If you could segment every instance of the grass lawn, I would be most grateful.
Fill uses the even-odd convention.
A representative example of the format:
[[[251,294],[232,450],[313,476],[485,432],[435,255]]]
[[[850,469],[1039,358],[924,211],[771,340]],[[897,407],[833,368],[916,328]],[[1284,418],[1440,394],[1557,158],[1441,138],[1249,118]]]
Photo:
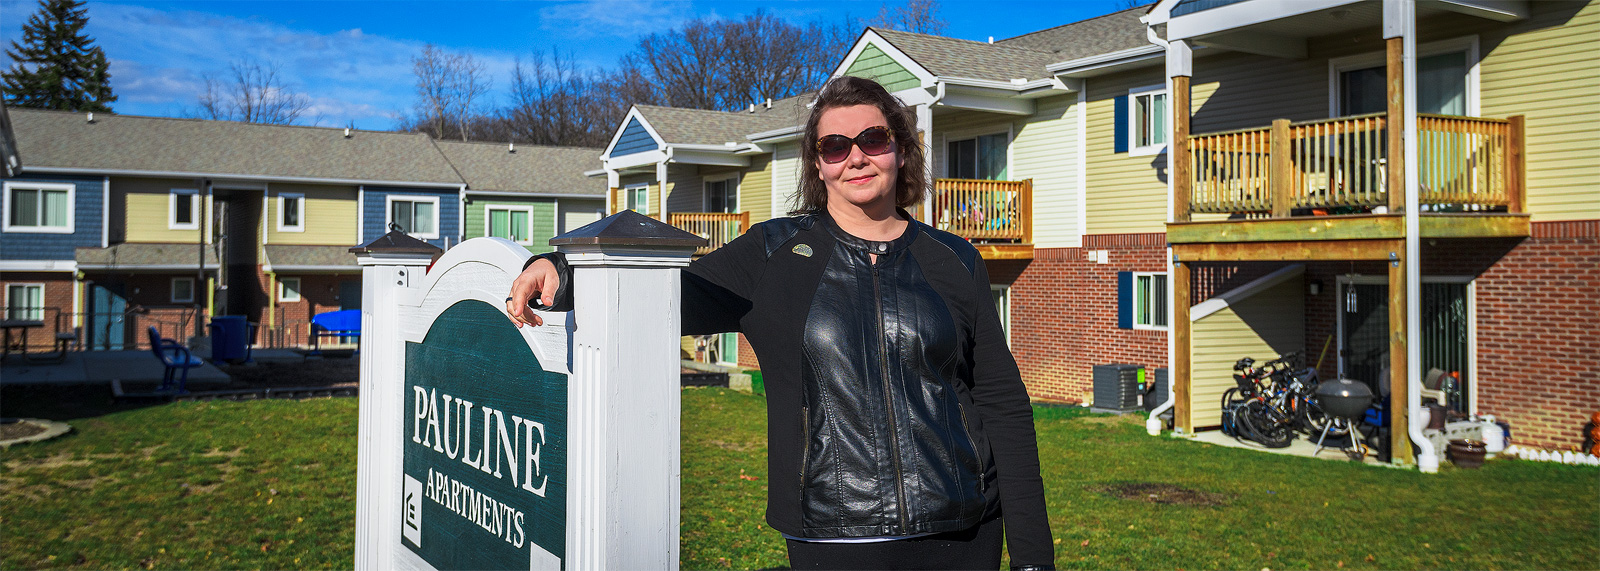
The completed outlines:
[[[1146,436],[1137,421],[1066,408],[1038,408],[1037,416],[1059,567],[1094,569],[1594,569],[1600,550],[1600,473],[1591,468],[1497,460],[1476,471],[1443,467],[1438,475],[1274,455]],[[0,453],[0,568],[349,568],[352,563],[356,400],[184,403],[113,412],[71,421],[77,434]],[[766,489],[763,398],[720,389],[684,390],[682,561],[685,569],[782,567],[786,564],[781,538],[762,519]]]

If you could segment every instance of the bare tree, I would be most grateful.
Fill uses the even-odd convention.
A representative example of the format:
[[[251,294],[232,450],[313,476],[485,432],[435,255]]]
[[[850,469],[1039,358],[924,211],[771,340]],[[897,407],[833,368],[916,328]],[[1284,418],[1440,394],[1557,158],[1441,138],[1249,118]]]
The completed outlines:
[[[715,20],[707,18],[692,20],[677,29],[644,37],[622,61],[621,69],[636,71],[659,87],[659,102],[678,107],[731,110],[768,98],[778,99],[817,89],[847,47],[851,36],[847,26],[830,26],[817,22],[799,26],[758,10],[740,20]]]
[[[412,59],[418,99],[414,107],[412,117],[402,123],[403,129],[427,132],[435,138],[458,137],[468,141],[476,117],[474,104],[488,91],[490,83],[483,64],[469,54],[447,52],[429,43]]]
[[[870,25],[894,30],[934,35],[941,33],[947,26],[947,22],[937,16],[939,5],[938,0],[906,0],[904,5],[891,8],[888,4],[882,5],[877,19],[872,21]]]
[[[204,76],[205,90],[198,98],[199,114],[203,118],[267,124],[291,124],[309,109],[311,103],[307,96],[295,92],[279,78],[277,64],[264,63],[251,59],[243,59],[231,63],[225,77]]]

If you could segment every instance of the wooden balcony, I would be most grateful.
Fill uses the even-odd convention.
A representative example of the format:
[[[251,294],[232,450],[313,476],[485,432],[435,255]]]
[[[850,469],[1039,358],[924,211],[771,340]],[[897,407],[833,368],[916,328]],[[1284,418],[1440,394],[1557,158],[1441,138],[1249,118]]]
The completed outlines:
[[[1277,120],[1269,127],[1191,136],[1187,146],[1187,188],[1177,188],[1178,221],[1168,226],[1168,240],[1172,243],[1396,238],[1403,204],[1401,172],[1390,172],[1391,161],[1389,116],[1382,113],[1299,123]],[[1420,198],[1425,237],[1526,236],[1529,228],[1524,209],[1523,118],[1494,119],[1432,115],[1418,116]],[[1195,214],[1226,214],[1227,220],[1189,222]]]
[[[678,228],[699,236],[708,240],[708,244],[696,250],[694,256],[703,256],[725,245],[742,234],[751,227],[750,212],[735,213],[669,212],[668,223]]]
[[[1031,259],[1033,255],[1032,220],[1032,180],[1004,181],[957,179],[936,179],[930,203],[934,217],[933,224],[936,228],[953,233],[972,242],[986,259]]]

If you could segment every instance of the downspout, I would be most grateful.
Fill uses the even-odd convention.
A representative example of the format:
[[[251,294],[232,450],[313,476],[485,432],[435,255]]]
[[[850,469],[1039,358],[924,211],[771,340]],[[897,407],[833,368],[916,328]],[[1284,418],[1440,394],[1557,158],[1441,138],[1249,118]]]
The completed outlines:
[[[1421,413],[1421,303],[1419,159],[1417,135],[1416,19],[1414,0],[1389,0],[1397,2],[1402,30],[1402,59],[1404,102],[1404,114],[1405,242],[1406,305],[1407,337],[1407,389],[1408,432],[1419,453],[1417,461],[1419,470],[1424,473],[1434,473],[1438,471],[1439,460],[1431,444],[1422,432],[1423,426],[1417,421]]]
[[[1174,408],[1176,403],[1175,388],[1171,373],[1176,353],[1176,342],[1173,328],[1177,327],[1172,299],[1172,282],[1169,278],[1168,285],[1167,321],[1168,325],[1166,352],[1169,373],[1165,400],[1150,412],[1146,421],[1147,434],[1151,436],[1160,436],[1164,424],[1159,416]],[[1170,49],[1169,43],[1158,36],[1152,26],[1147,24],[1146,30],[1148,42],[1166,49]],[[1168,176],[1167,220],[1173,220],[1173,179]],[[1174,276],[1173,256],[1170,244],[1166,250],[1165,270],[1168,276]],[[1168,101],[1171,102],[1170,72],[1165,80],[1168,84]],[[1080,98],[1080,105],[1088,99],[1085,95]],[[1174,124],[1170,116],[1167,122],[1169,126]],[[1170,114],[1173,107],[1169,102],[1167,106]],[[1081,135],[1079,145],[1085,144]],[[1086,205],[1080,203],[1080,209],[1084,209]],[[1086,172],[1080,172],[1080,176],[1086,176]],[[1080,233],[1087,229],[1080,227]]]

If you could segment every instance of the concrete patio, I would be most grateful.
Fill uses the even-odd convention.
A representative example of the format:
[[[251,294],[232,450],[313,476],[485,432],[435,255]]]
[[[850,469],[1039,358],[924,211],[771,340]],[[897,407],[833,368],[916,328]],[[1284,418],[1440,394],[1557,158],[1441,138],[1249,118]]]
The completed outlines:
[[[0,367],[0,385],[53,385],[110,384],[114,379],[126,384],[160,384],[166,370],[150,351],[136,351],[104,351],[70,352],[61,363],[30,362],[17,355],[9,356]],[[230,377],[211,363],[189,370],[187,384],[192,391],[229,383]],[[262,349],[253,351],[252,359],[258,362],[277,361],[299,361],[305,359],[300,353],[285,349]]]

